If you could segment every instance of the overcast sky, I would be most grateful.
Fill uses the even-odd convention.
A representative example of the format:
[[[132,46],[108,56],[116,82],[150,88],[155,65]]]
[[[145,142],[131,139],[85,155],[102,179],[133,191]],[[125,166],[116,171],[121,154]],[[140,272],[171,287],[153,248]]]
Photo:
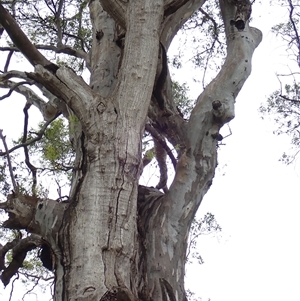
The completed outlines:
[[[299,209],[299,184],[300,166],[297,159],[293,165],[287,166],[278,161],[283,152],[290,149],[288,137],[278,137],[272,134],[274,125],[270,119],[262,120],[258,110],[259,106],[266,101],[268,95],[279,86],[274,72],[281,72],[288,64],[285,50],[274,35],[270,33],[270,28],[284,16],[283,10],[276,10],[265,1],[262,10],[258,4],[254,7],[252,24],[263,31],[264,39],[254,54],[252,73],[239,95],[237,99],[235,119],[230,123],[232,135],[225,139],[220,151],[218,172],[210,190],[203,200],[198,216],[202,216],[208,211],[212,212],[223,229],[221,237],[207,236],[201,238],[199,242],[199,250],[205,262],[202,266],[194,265],[189,269],[187,286],[205,301],[209,298],[213,301],[285,301],[300,301],[299,281],[300,265],[300,253],[299,232],[300,226]],[[17,111],[13,110],[19,102],[22,108],[25,102],[14,99],[2,101],[0,108],[0,128],[4,128],[4,132],[7,136],[21,133],[23,124],[23,115],[22,110]],[[190,92],[194,95],[198,95],[198,88],[195,84]],[[195,71],[185,70],[188,75]],[[36,300],[31,297],[24,300]]]

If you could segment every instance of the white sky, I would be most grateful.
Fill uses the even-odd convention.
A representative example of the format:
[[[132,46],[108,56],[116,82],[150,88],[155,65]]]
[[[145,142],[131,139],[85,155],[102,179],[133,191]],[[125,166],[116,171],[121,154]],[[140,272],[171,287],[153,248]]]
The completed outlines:
[[[226,146],[222,146],[219,156],[219,170],[210,190],[203,200],[198,216],[202,216],[208,211],[213,213],[223,230],[221,240],[208,236],[202,237],[199,241],[200,252],[205,262],[202,266],[194,265],[189,269],[187,286],[205,301],[209,298],[213,301],[280,301],[285,300],[300,301],[299,279],[300,267],[300,247],[299,238],[300,220],[298,216],[300,211],[298,186],[299,187],[300,166],[298,162],[288,167],[278,161],[283,152],[288,150],[290,146],[288,137],[277,137],[272,134],[275,125],[269,120],[262,120],[258,109],[270,93],[279,87],[274,73],[287,66],[287,59],[284,47],[279,46],[278,40],[270,31],[271,26],[280,21],[284,13],[269,6],[269,1],[265,1],[261,12],[259,4],[255,5],[253,13],[254,19],[251,25],[259,28],[263,31],[264,39],[254,54],[252,73],[238,97],[236,107],[236,117],[230,124],[233,134],[224,140]],[[23,107],[24,103],[16,98],[0,102],[0,126],[8,136],[21,133],[23,124],[23,114],[21,108],[18,112],[14,110],[18,102]],[[191,90],[196,95],[198,89],[195,85]],[[194,71],[186,70],[189,75]],[[36,300],[28,298],[24,300]]]

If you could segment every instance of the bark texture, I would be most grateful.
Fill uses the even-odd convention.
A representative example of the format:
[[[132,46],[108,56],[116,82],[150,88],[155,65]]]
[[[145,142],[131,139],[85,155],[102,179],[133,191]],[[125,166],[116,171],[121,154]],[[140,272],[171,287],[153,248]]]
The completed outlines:
[[[260,30],[249,27],[249,1],[220,0],[220,7],[226,31],[227,57],[219,73],[199,97],[188,121],[184,120],[176,108],[171,91],[171,81],[166,62],[165,52],[180,27],[205,1],[197,1],[168,0],[122,1],[93,0],[89,5],[93,36],[92,46],[85,58],[91,74],[89,85],[69,67],[60,67],[48,61],[34,46],[0,4],[0,21],[14,43],[35,67],[34,71],[22,75],[47,91],[49,97],[48,110],[35,97],[32,103],[37,105],[48,120],[51,112],[62,112],[73,128],[71,139],[76,153],[70,197],[68,203],[61,203],[51,200],[39,200],[18,194],[9,196],[7,202],[0,204],[0,208],[11,214],[3,226],[14,229],[25,229],[35,235],[39,241],[36,245],[46,243],[50,246],[55,259],[53,265],[56,276],[55,301],[102,301],[106,300],[131,301],[165,301],[186,300],[184,285],[184,271],[188,233],[192,221],[204,195],[211,185],[217,163],[217,142],[222,139],[219,129],[234,117],[234,103],[236,97],[250,73],[252,55],[261,40]],[[146,124],[146,130],[155,138],[156,150],[162,175],[157,188],[138,186],[142,167],[142,139]],[[168,153],[176,170],[175,178],[170,187],[166,188],[166,171],[165,158]],[[172,144],[177,153],[171,155],[166,141]],[[233,26],[232,21],[238,22],[242,18],[244,27]],[[1,264],[0,268],[5,271],[10,268]],[[248,11],[241,12],[241,7],[248,7]],[[164,193],[158,190],[164,187]],[[27,44],[35,51],[30,51]]]

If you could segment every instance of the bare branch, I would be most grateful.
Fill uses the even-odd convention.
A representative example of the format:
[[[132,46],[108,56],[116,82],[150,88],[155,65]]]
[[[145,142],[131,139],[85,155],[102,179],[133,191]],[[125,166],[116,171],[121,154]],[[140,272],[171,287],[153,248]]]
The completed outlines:
[[[14,52],[15,51],[11,50],[8,55],[7,58],[4,68],[4,72],[7,72],[11,58]]]
[[[15,192],[18,193],[19,189],[14,177],[12,165],[6,142],[6,136],[3,136],[3,131],[4,130],[0,129],[0,138],[2,141],[4,146],[5,152],[7,156],[7,159],[10,175],[13,186]]]
[[[298,99],[292,99],[285,96],[281,94],[279,96],[285,100],[288,101],[296,103],[300,103],[300,100]]]
[[[67,45],[63,44],[62,44],[57,47],[53,45],[34,45],[37,49],[41,50],[45,50],[52,51],[59,54],[62,53],[70,55],[78,58],[87,59],[87,53],[84,51],[77,50]],[[18,52],[22,51],[18,48],[16,47],[9,47],[5,46],[7,47],[0,47],[0,51],[14,51]],[[66,33],[65,33],[66,35],[68,34]],[[72,37],[74,37],[73,34]]]
[[[3,6],[0,2],[0,22],[10,37],[13,42],[20,50],[28,60],[33,66],[37,65],[48,66],[51,70],[51,66],[54,70],[58,67],[46,59],[36,48],[30,41],[13,18]]]
[[[46,129],[49,125],[53,121],[60,115],[60,113],[58,114],[50,120],[46,122],[45,123],[41,129],[37,134],[37,137],[36,137],[18,145],[11,148],[12,149],[7,150],[4,152],[0,152],[0,156],[3,156],[10,153],[15,150],[22,147],[27,146],[35,142],[40,140],[42,137]]]
[[[9,70],[11,71],[4,72],[4,73],[0,75],[0,82],[6,81],[7,80],[11,78],[18,78],[26,80],[30,80],[27,76],[25,72],[23,72],[16,70]]]
[[[27,145],[25,144],[27,139],[28,127],[28,109],[30,108],[31,104],[26,104],[23,110],[24,114],[24,128],[22,142],[24,144],[23,149],[24,147],[25,161],[26,164],[30,170],[32,174],[33,181],[32,186],[32,195],[35,196],[36,196],[37,190],[36,192],[37,180],[37,168],[31,164],[29,156],[28,149]]]
[[[14,81],[7,80],[4,78],[9,77],[7,72],[7,74],[0,76],[0,87],[3,88],[9,88],[15,92],[16,92],[22,95],[26,98],[27,102],[28,103],[32,104],[37,108],[38,108],[41,113],[43,116],[44,120],[48,120],[54,117],[58,112],[59,111],[58,106],[58,99],[54,97],[49,91],[45,91],[46,89],[40,85],[37,85],[46,97],[51,98],[48,102],[46,102],[40,97],[31,89],[28,87],[22,85],[17,87]],[[1,76],[3,80],[4,79],[5,80],[1,81]],[[51,96],[52,95],[52,99]]]
[[[15,89],[16,91],[16,88],[22,85],[27,84],[31,85],[35,82],[31,81],[23,81],[21,82],[15,83],[12,88],[10,88],[9,92],[6,94],[0,97],[0,101],[10,96]]]
[[[289,17],[291,23],[296,37],[295,36],[296,41],[296,45],[298,50],[298,58],[297,62],[299,67],[300,67],[300,40],[297,27],[294,21],[293,16],[294,6],[291,0],[288,0],[290,8],[290,12]]]
[[[164,149],[170,158],[174,168],[176,170],[177,161],[173,154],[171,150],[164,139],[153,127],[148,124],[146,124],[145,128],[158,142]]]
[[[13,300],[12,299],[12,297],[14,290],[14,285],[15,281],[19,279],[19,275],[17,273],[17,275],[13,281],[11,287],[10,296],[9,301]]]

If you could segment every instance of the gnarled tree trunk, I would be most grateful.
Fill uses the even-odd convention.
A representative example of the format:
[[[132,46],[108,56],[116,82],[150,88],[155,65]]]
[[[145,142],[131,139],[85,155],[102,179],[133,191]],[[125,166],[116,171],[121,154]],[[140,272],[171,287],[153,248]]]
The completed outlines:
[[[249,7],[249,1],[219,0],[226,31],[227,55],[225,62],[216,78],[209,84],[199,98],[189,120],[184,120],[178,112],[172,98],[169,75],[164,56],[173,38],[181,26],[204,2],[200,0],[186,1],[181,0],[109,1],[90,1],[90,12],[93,28],[93,44],[86,61],[91,73],[90,84],[86,83],[69,68],[56,66],[40,55],[29,50],[25,43],[30,43],[17,25],[12,22],[1,7],[1,23],[15,44],[35,67],[35,71],[27,74],[28,78],[43,86],[60,100],[60,110],[70,121],[75,128],[72,139],[76,154],[69,204],[55,203],[52,207],[42,206],[40,201],[32,205],[32,213],[21,226],[10,217],[5,226],[12,228],[24,228],[38,235],[50,245],[55,256],[54,266],[56,277],[55,301],[152,300],[185,300],[184,271],[188,233],[192,221],[204,195],[211,185],[217,163],[217,143],[222,138],[219,131],[222,126],[234,117],[234,102],[237,95],[250,73],[252,53],[261,40],[261,33],[247,24],[248,15],[240,12],[241,8]],[[169,141],[177,151],[176,173],[173,183],[164,193],[153,187],[138,186],[142,167],[142,157],[141,144],[146,122],[153,131]],[[18,196],[11,196],[7,203],[1,204],[1,208],[10,213],[13,206],[23,206]],[[232,20],[240,21],[245,16],[244,24],[235,27]]]

